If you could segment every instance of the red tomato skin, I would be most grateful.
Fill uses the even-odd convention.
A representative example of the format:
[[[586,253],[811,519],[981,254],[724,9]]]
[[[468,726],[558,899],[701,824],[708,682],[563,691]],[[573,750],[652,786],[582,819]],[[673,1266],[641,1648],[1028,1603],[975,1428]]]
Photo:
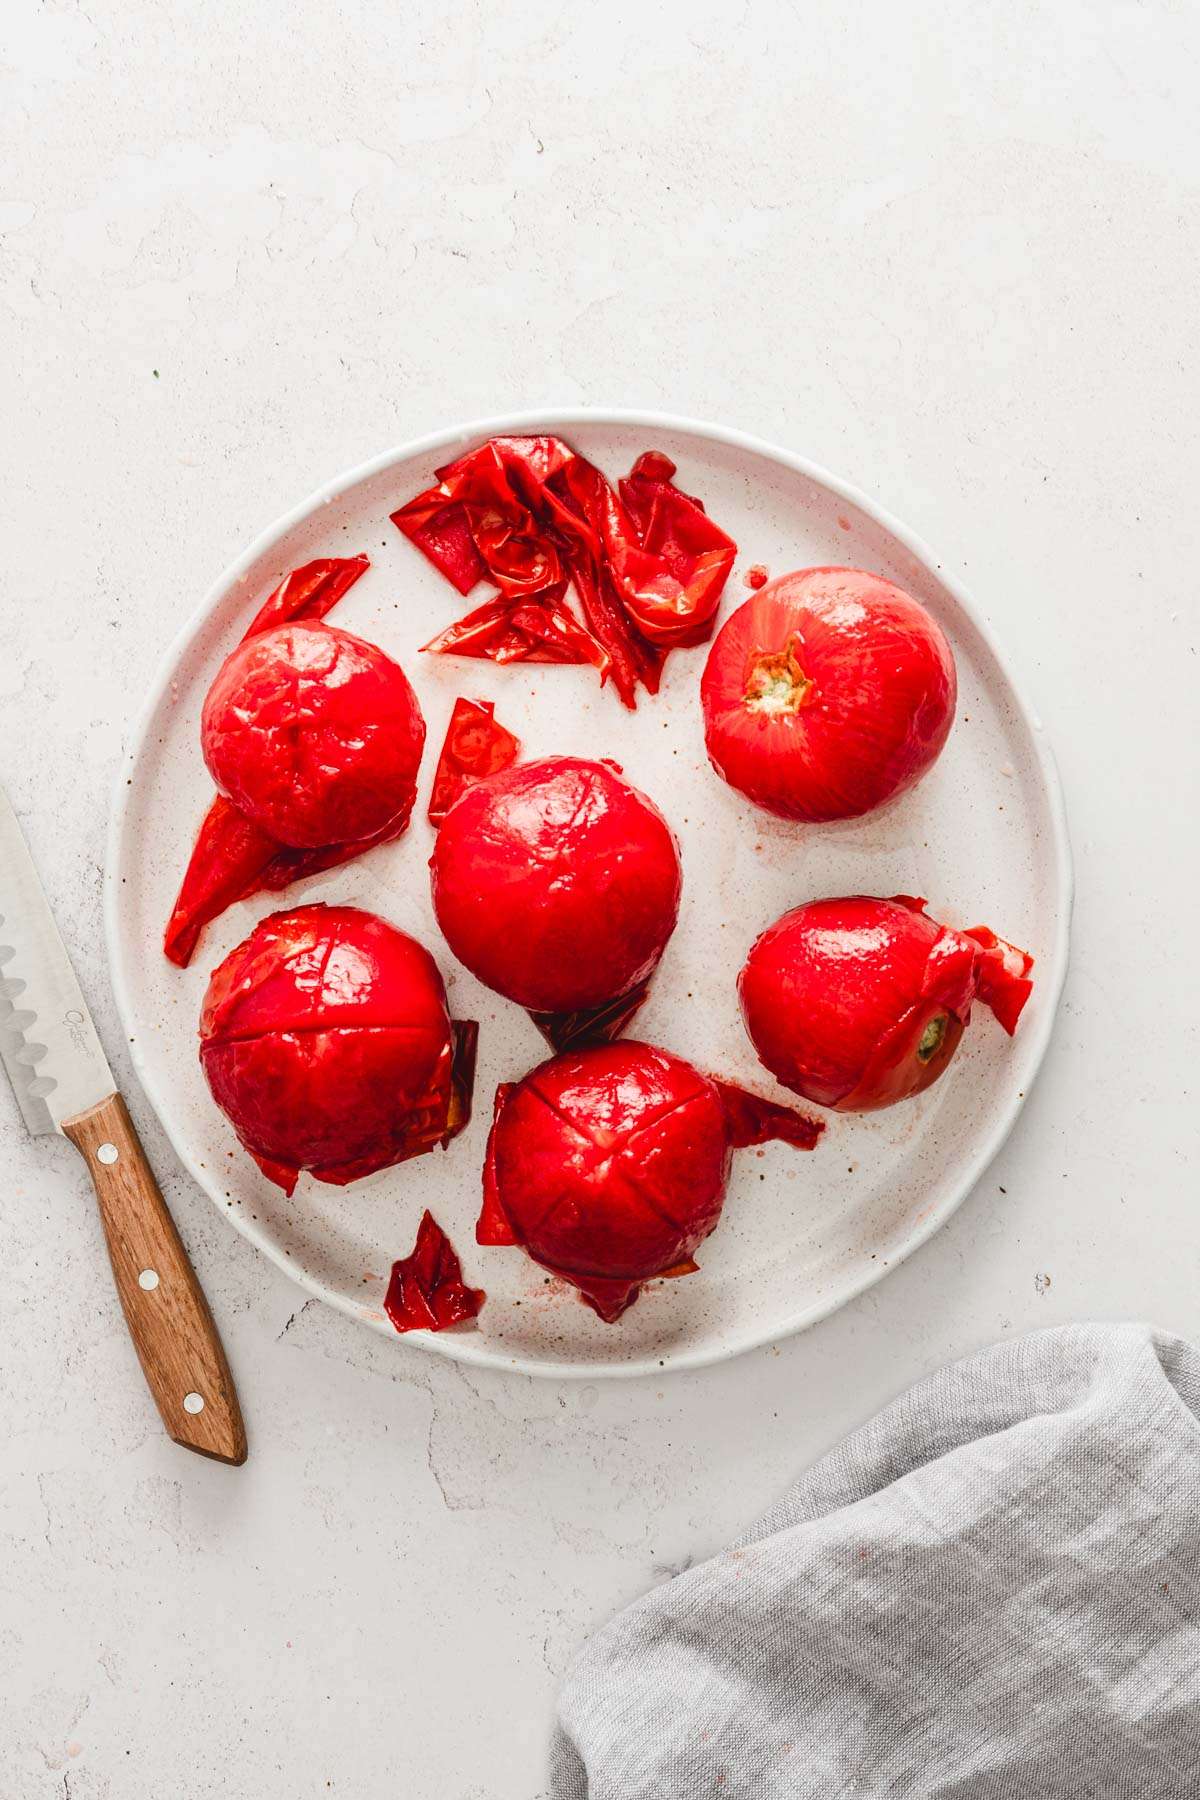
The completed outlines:
[[[624,1039],[553,1057],[499,1096],[485,1166],[485,1215],[494,1221],[485,1241],[502,1241],[504,1224],[535,1261],[579,1288],[586,1302],[611,1323],[636,1299],[643,1281],[678,1271],[717,1223],[725,1196],[731,1157],[727,1116],[717,1086],[683,1059],[643,1043]]]
[[[864,815],[914,785],[938,757],[953,722],[957,692],[955,664],[947,639],[929,613],[905,592],[881,577],[858,569],[823,567],[783,575],[746,600],[728,619],[710,649],[701,685],[706,748],[716,772],[759,807],[786,819],[821,822]],[[785,657],[791,646],[799,681],[791,702],[780,685],[766,697],[757,690],[759,657]]]
[[[438,922],[454,955],[485,984],[526,1008],[544,1012],[570,1012],[595,1006],[628,992],[652,974],[677,923],[682,871],[674,835],[657,807],[608,765],[569,757],[553,757],[513,767],[470,788],[453,805],[442,823],[431,861],[433,903]]]
[[[951,1059],[968,1019],[977,987],[978,948],[969,938],[930,919],[917,901],[857,896],[810,902],[783,915],[757,939],[739,975],[738,988],[744,1022],[760,1059],[782,1085],[820,1105],[843,1111],[873,1111],[923,1090],[939,1077]],[[923,1059],[917,1052],[924,1032],[937,1019],[943,1035],[934,1052]]]
[[[223,960],[210,979],[200,1018],[200,1057],[211,1091],[249,1153],[289,1192],[299,1169],[309,1169],[320,1179],[340,1184],[429,1149],[445,1132],[452,1057],[451,1032],[442,980],[433,960],[420,944],[376,916],[353,908],[315,904],[272,914]]]
[[[286,846],[311,848],[372,838],[411,812],[426,731],[417,698],[402,669],[374,645],[326,624],[296,622],[250,636],[230,654],[219,671],[202,707],[201,752],[215,784],[244,814]]]

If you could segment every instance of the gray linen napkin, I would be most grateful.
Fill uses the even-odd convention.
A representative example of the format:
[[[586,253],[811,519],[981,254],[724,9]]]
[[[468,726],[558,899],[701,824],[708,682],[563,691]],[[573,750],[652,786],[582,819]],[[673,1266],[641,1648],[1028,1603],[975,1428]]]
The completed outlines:
[[[904,1795],[956,1800],[1193,1800],[1200,1795],[1200,1350],[1144,1325],[1075,1325],[1000,1344],[921,1383],[814,1466],[737,1546],[656,1589],[617,1618],[585,1648],[564,1683],[552,1763],[552,1800],[673,1800]]]

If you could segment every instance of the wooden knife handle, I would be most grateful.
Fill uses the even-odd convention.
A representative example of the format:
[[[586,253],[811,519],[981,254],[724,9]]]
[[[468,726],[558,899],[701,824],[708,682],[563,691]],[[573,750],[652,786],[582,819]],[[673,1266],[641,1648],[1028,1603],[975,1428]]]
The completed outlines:
[[[228,1363],[206,1300],[141,1145],[122,1096],[117,1093],[63,1124],[63,1133],[83,1155],[94,1183],[118,1293],[143,1372],[169,1435],[177,1444],[237,1466],[246,1460],[247,1446],[242,1416]]]

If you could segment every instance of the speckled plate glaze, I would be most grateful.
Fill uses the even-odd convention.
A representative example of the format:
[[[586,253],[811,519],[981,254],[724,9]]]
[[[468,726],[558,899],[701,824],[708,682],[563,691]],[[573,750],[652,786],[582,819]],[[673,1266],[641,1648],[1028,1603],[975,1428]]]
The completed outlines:
[[[406,1342],[465,1361],[542,1374],[622,1375],[701,1365],[795,1333],[861,1293],[927,1239],[970,1191],[1010,1129],[1044,1055],[1065,972],[1071,890],[1069,847],[1057,776],[1038,721],[965,593],[912,535],[857,491],[793,454],[733,431],[648,413],[558,411],[477,421],[398,448],[338,478],[265,532],[223,574],[165,658],[121,776],[110,836],[105,910],[115,991],[140,1079],[185,1165],[238,1230],[310,1292],[391,1338],[381,1302],[392,1258],[410,1252],[422,1208],[430,1207],[461,1253],[467,1280],[489,1293],[477,1329],[409,1336]],[[936,916],[958,925],[986,922],[1036,955],[1036,988],[1014,1041],[981,1008],[946,1077],[923,1097],[864,1119],[830,1115],[822,1145],[809,1155],[779,1145],[737,1153],[722,1224],[700,1252],[700,1274],[650,1285],[617,1326],[607,1326],[516,1250],[480,1249],[474,1241],[483,1154],[496,1082],[518,1078],[547,1052],[529,1019],[457,967],[433,923],[426,866],[433,839],[423,805],[454,695],[491,698],[530,756],[559,752],[611,757],[662,806],[682,841],[684,893],[680,922],[635,1030],[707,1068],[786,1099],[758,1064],[738,1016],[733,978],[754,936],[786,908],[816,895],[922,893]],[[464,609],[457,596],[389,522],[388,513],[429,483],[433,468],[496,432],[557,431],[614,477],[648,446],[665,451],[740,547],[722,614],[745,597],[744,571],[848,563],[884,573],[924,601],[948,633],[959,665],[959,714],[944,754],[928,777],[896,805],[858,823],[804,829],[759,814],[713,774],[704,755],[698,693],[705,648],[672,655],[661,695],[628,714],[590,670],[419,657],[418,646]],[[258,1174],[210,1099],[197,1061],[196,1019],[209,970],[267,911],[300,899],[351,902],[377,911],[430,946],[445,975],[453,1014],[481,1021],[475,1119],[453,1146],[344,1190],[303,1180],[290,1200]],[[332,621],[378,642],[405,666],[419,693],[429,731],[415,822],[401,841],[289,891],[236,906],[208,930],[190,970],[180,973],[160,954],[161,932],[212,787],[198,751],[199,709],[214,672],[265,594],[288,569],[318,555],[368,552],[373,567],[338,606]]]

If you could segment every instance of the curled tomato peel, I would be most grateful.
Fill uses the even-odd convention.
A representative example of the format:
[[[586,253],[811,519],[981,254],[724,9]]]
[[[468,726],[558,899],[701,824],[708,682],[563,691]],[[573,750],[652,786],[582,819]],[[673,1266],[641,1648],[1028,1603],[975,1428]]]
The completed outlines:
[[[597,638],[576,620],[561,601],[567,587],[564,580],[544,590],[534,602],[522,597],[514,598],[501,595],[486,602],[421,646],[422,652],[488,659],[501,664],[519,661],[593,665],[605,673],[610,658]]]
[[[769,1101],[747,1089],[714,1077],[727,1117],[731,1147],[735,1149],[755,1146],[774,1141],[783,1141],[798,1149],[811,1150],[815,1147],[824,1129],[824,1122],[812,1118],[792,1108]]]
[[[164,953],[177,967],[188,967],[204,927],[234,904],[261,892],[280,892],[300,880],[336,867],[402,835],[410,820],[407,811],[370,839],[313,848],[299,848],[281,844],[253,823],[226,797],[218,794],[204,817],[164,937]]]
[[[469,1125],[472,1114],[479,1034],[479,1022],[467,1020],[451,1020],[451,1039],[450,1087],[443,1133],[439,1141],[444,1148]]]
[[[489,1137],[483,1169],[483,1186],[481,1212],[476,1225],[476,1241],[481,1245],[503,1247],[516,1246],[518,1240],[501,1202],[495,1164],[495,1126],[514,1084],[504,1083],[497,1086],[494,1098],[492,1131]]]
[[[243,643],[266,631],[287,623],[321,620],[370,566],[368,557],[361,553],[353,557],[317,559],[290,572],[264,602],[242,638]]]
[[[639,685],[656,693],[667,649],[704,642],[711,634],[719,599],[737,551],[733,540],[709,518],[701,503],[674,486],[675,465],[661,453],[645,452],[615,490],[600,470],[555,436],[496,437],[436,472],[436,484],[391,514],[393,522],[463,595],[486,574],[500,592],[424,646],[430,652],[514,661],[591,662],[631,708]],[[583,621],[567,608],[564,597],[568,581],[575,587]]]
[[[181,969],[189,964],[204,926],[233,904],[258,890],[263,875],[282,847],[242,815],[232,802],[218,794],[211,803],[200,828],[164,936],[164,954]]]
[[[587,1009],[564,1012],[541,1012],[531,1010],[529,1015],[538,1030],[554,1050],[561,1051],[587,1043],[611,1041],[621,1035],[645,1002],[649,991],[649,978],[624,994],[612,1000]]]
[[[1032,991],[1033,982],[1028,978],[1035,962],[1030,954],[1000,938],[988,927],[972,927],[963,934],[980,945],[982,953],[978,963],[978,994],[1008,1034],[1013,1035],[1022,1012]]]
[[[440,1331],[476,1318],[486,1299],[486,1291],[465,1286],[460,1260],[444,1231],[427,1209],[422,1216],[413,1252],[393,1264],[384,1304],[387,1315],[398,1333],[421,1329]]]
[[[494,702],[471,700],[459,697],[455,701],[435,773],[427,811],[430,822],[439,826],[453,804],[470,785],[500,772],[514,763],[520,752],[520,741],[494,718]]]

